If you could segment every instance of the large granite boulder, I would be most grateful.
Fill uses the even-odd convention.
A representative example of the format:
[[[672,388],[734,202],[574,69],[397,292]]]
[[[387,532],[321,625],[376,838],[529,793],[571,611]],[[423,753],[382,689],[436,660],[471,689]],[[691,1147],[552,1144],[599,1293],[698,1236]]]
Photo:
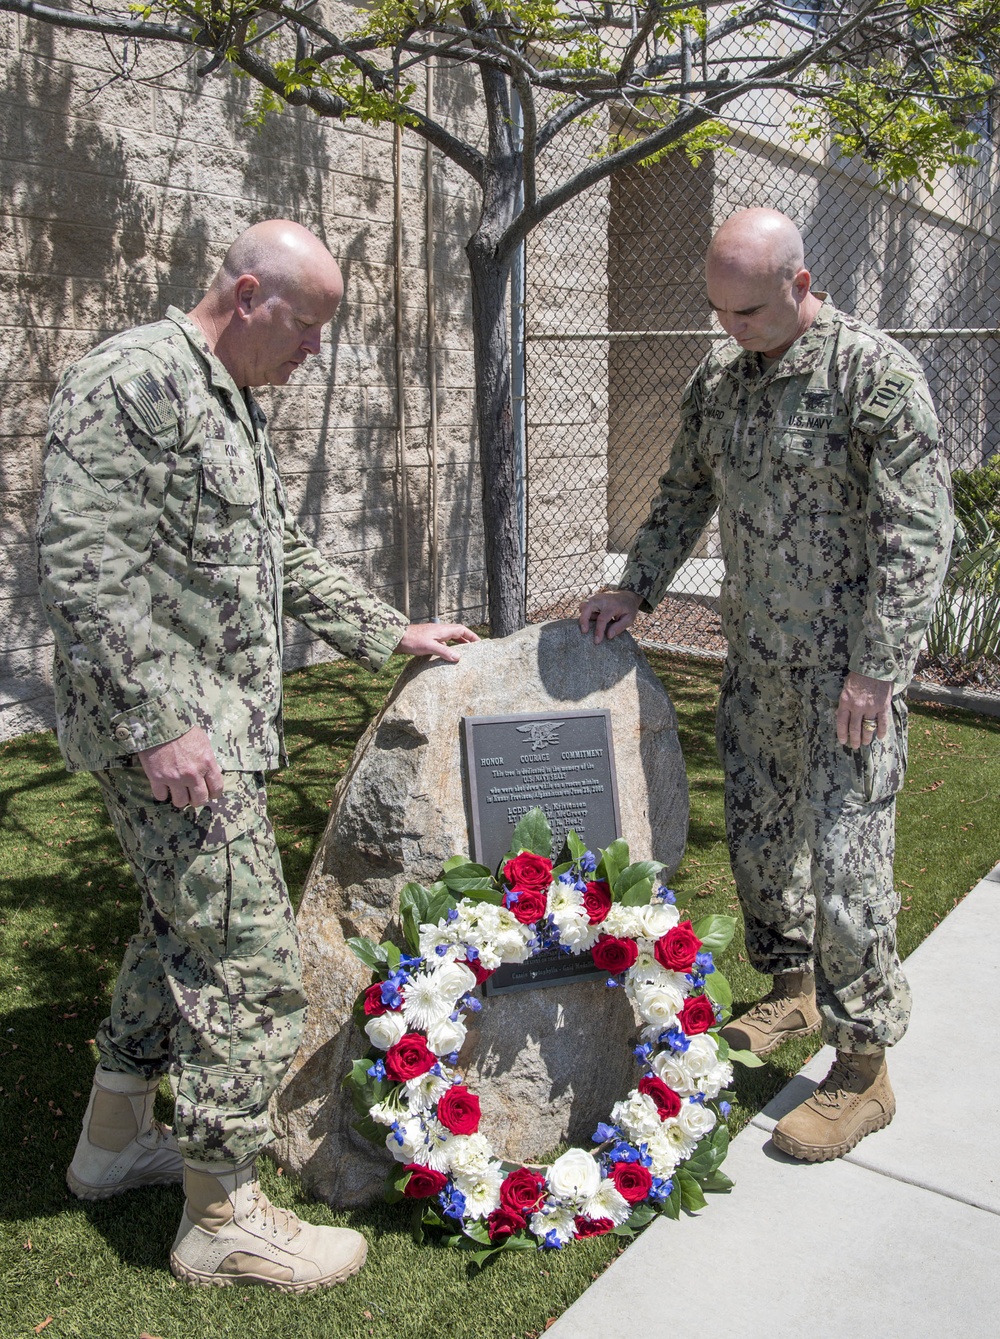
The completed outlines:
[[[459,724],[462,717],[608,708],[611,714],[622,829],[634,859],[656,858],[672,873],[682,856],[688,817],[687,787],[672,703],[633,639],[628,634],[597,647],[570,620],[526,628],[510,637],[463,648],[461,663],[411,661],[361,741],[333,800],[329,822],[311,869],[298,917],[310,1011],[304,1040],[290,1074],[272,1105],[278,1160],[302,1176],[313,1193],[338,1206],[365,1203],[378,1196],[390,1157],[352,1131],[353,1108],[341,1085],[353,1057],[364,1053],[366,1040],[351,1023],[351,1005],[371,976],[345,945],[351,935],[381,940],[397,914],[398,892],[406,881],[432,882],[449,856],[470,851]],[[535,1160],[564,1139],[582,1143],[636,1080],[631,1050],[634,1019],[623,993],[591,980],[489,997],[474,1018],[459,1064],[483,1104],[482,1128],[502,1157]]]

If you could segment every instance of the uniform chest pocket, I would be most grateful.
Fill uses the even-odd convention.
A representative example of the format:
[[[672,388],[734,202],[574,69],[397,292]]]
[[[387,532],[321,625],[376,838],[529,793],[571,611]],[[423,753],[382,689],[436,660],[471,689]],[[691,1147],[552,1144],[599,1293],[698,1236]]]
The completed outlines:
[[[192,537],[192,559],[199,563],[229,566],[255,565],[261,561],[263,526],[256,462],[251,458],[220,454],[203,456],[200,469],[196,517]]]
[[[808,513],[843,512],[848,506],[858,506],[860,499],[853,495],[858,491],[851,483],[847,432],[796,431],[787,429],[775,434],[770,445],[778,487],[787,504],[796,510]]]

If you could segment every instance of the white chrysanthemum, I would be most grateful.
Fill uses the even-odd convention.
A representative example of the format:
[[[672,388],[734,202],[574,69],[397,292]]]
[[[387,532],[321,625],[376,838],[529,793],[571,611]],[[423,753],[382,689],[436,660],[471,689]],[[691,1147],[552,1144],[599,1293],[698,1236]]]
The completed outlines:
[[[455,1183],[465,1196],[466,1208],[466,1216],[473,1218],[485,1218],[500,1205],[500,1189],[504,1176],[500,1162],[492,1162],[483,1173],[472,1174],[461,1172],[453,1172]]]
[[[651,1159],[650,1170],[654,1176],[663,1179],[670,1178],[680,1159],[680,1154],[675,1143],[669,1136],[668,1132],[670,1127],[668,1125],[647,1141],[647,1152]]]
[[[426,1112],[432,1109],[440,1098],[451,1086],[449,1080],[430,1071],[405,1082],[408,1107],[413,1112]]]
[[[696,1140],[700,1140],[703,1136],[710,1133],[716,1124],[716,1116],[711,1109],[699,1102],[689,1100],[684,1102],[677,1117],[678,1125],[691,1137]]]
[[[630,1139],[637,1142],[647,1140],[659,1131],[662,1123],[657,1109],[652,1099],[647,1095],[633,1091],[628,1098],[615,1104],[611,1113],[611,1121],[624,1129]]]
[[[405,989],[403,1007],[402,1011],[408,1025],[419,1030],[425,1030],[432,1024],[448,1017],[454,1007],[454,999],[442,991],[436,973],[421,973],[415,975]]]
[[[551,1232],[555,1232],[557,1241],[565,1245],[575,1236],[575,1211],[571,1208],[553,1207],[549,1209],[537,1212],[530,1217],[529,1226],[532,1233],[543,1239]]]
[[[553,915],[575,910],[579,913],[582,908],[582,894],[570,883],[562,883],[557,880],[549,887],[547,902],[547,913]]]
[[[678,1118],[669,1120],[664,1122],[664,1133],[667,1140],[673,1145],[678,1157],[678,1162],[691,1156],[697,1145],[698,1139],[694,1137],[682,1126]]]
[[[610,1178],[606,1178],[601,1181],[597,1191],[583,1204],[581,1212],[584,1216],[594,1219],[604,1218],[613,1221],[616,1227],[622,1225],[629,1217],[632,1207],[619,1192]]]
[[[684,1003],[684,996],[672,986],[660,985],[641,985],[629,993],[639,1013],[645,1022],[662,1030],[670,1028],[675,1022],[678,1014]]]
[[[659,1078],[681,1096],[686,1097],[702,1090],[685,1062],[685,1055],[665,1050],[652,1057],[651,1066]]]
[[[690,987],[683,974],[666,970],[648,954],[642,953],[631,971],[628,985],[632,991],[644,985],[657,986],[677,990],[685,997]]]
[[[426,1033],[428,1047],[438,1056],[444,1056],[460,1049],[465,1040],[467,1029],[461,1018],[454,1020],[447,1016],[427,1026]]]
[[[600,928],[603,932],[616,937],[622,937],[635,939],[642,934],[639,912],[642,908],[634,907],[627,907],[620,903],[614,903]]]
[[[546,1180],[551,1193],[555,1199],[579,1204],[593,1196],[598,1190],[601,1178],[599,1168],[595,1159],[583,1149],[571,1148],[547,1169]]]
[[[366,1022],[364,1030],[372,1044],[382,1050],[387,1050],[403,1036],[407,1029],[407,1025],[402,1013],[398,1011],[393,1011],[371,1018]]]
[[[479,950],[479,962],[482,968],[487,971],[494,971],[501,965],[502,959],[493,942],[489,940],[479,941],[477,946]]]
[[[654,901],[645,906],[638,908],[638,917],[642,930],[643,935],[648,939],[655,941],[679,923],[679,915],[676,906],[658,901]]]
[[[470,1135],[459,1135],[451,1139],[448,1146],[450,1166],[455,1175],[462,1175],[475,1178],[485,1173],[493,1157],[493,1152],[488,1139],[482,1134],[477,1132]]]
[[[442,1172],[447,1171],[450,1165],[450,1156],[449,1145],[453,1136],[440,1122],[432,1118],[424,1118],[424,1142],[415,1147],[412,1161]]]
[[[447,961],[431,973],[441,993],[446,996],[450,995],[453,1004],[470,991],[476,988],[475,974],[463,962]]]
[[[384,1103],[376,1103],[369,1110],[369,1114],[373,1121],[384,1126],[390,1126],[397,1119],[398,1111]]]

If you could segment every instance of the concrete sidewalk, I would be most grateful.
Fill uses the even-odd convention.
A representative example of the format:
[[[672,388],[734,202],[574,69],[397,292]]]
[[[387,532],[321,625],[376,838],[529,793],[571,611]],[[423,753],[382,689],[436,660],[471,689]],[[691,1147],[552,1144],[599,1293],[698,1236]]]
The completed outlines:
[[[697,1216],[655,1221],[547,1332],[554,1339],[666,1339],[693,1332],[747,1339],[953,1339],[993,1339],[1000,1331],[1000,1052],[992,1032],[1000,1007],[1000,871],[999,864],[913,953],[904,965],[915,995],[912,1020],[905,1039],[890,1052],[890,1073],[899,1109],[889,1127],[866,1138],[844,1159],[820,1164],[797,1163],[771,1146],[769,1134],[779,1117],[804,1098],[833,1062],[833,1050],[822,1050],[734,1141],[724,1169],[737,1184],[729,1196],[710,1196],[708,1207]]]

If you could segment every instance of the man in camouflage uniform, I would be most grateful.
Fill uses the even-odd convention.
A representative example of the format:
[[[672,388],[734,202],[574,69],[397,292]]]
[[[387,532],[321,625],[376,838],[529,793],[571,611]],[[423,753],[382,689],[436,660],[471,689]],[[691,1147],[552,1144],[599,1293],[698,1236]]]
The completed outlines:
[[[654,608],[717,509],[725,568],[720,605],[729,648],[718,710],[717,736],[724,768],[727,833],[752,965],[775,978],[769,996],[721,1032],[730,1044],[765,1056],[787,1038],[821,1030],[838,1055],[830,1073],[809,1099],[778,1122],[773,1142],[796,1157],[817,1161],[839,1156],[891,1119],[895,1106],[883,1055],[905,1032],[911,1001],[896,949],[893,879],[894,807],[906,765],[906,687],[946,569],[952,532],[948,469],[938,446],[938,425],[925,381],[915,360],[889,337],[836,309],[824,294],[812,292],[799,234],[790,220],[773,210],[755,209],[736,214],[715,234],[705,263],[709,302],[730,339],[705,357],[683,393],[681,425],[648,520],[635,539],[619,589],[594,596],[582,605],[580,627],[600,641],[626,630],[640,610]]]
[[[351,581],[312,546],[290,513],[261,411],[247,388],[282,384],[313,353],[344,292],[339,268],[319,239],[294,223],[274,219],[250,228],[235,241],[207,293],[188,316],[171,307],[164,320],[112,337],[66,371],[52,402],[38,524],[40,591],[54,634],[59,741],[68,767],[93,771],[143,895],[139,931],[127,948],[108,1017],[98,1031],[99,1066],[67,1183],[83,1199],[101,1199],[137,1185],[184,1181],[186,1204],[170,1260],[177,1276],[199,1284],[258,1282],[295,1292],[311,1291],[354,1274],[364,1261],[365,1240],[350,1230],[314,1227],[269,1204],[254,1175],[255,1158],[270,1138],[266,1106],[297,1051],[305,1010],[294,921],[266,808],[264,774],[285,762],[281,721],[282,614],[290,614],[366,668],[378,670],[394,650],[459,659],[450,643],[477,640],[461,625],[416,624]],[[173,1132],[151,1120],[155,1091],[169,1066],[178,1074]]]

